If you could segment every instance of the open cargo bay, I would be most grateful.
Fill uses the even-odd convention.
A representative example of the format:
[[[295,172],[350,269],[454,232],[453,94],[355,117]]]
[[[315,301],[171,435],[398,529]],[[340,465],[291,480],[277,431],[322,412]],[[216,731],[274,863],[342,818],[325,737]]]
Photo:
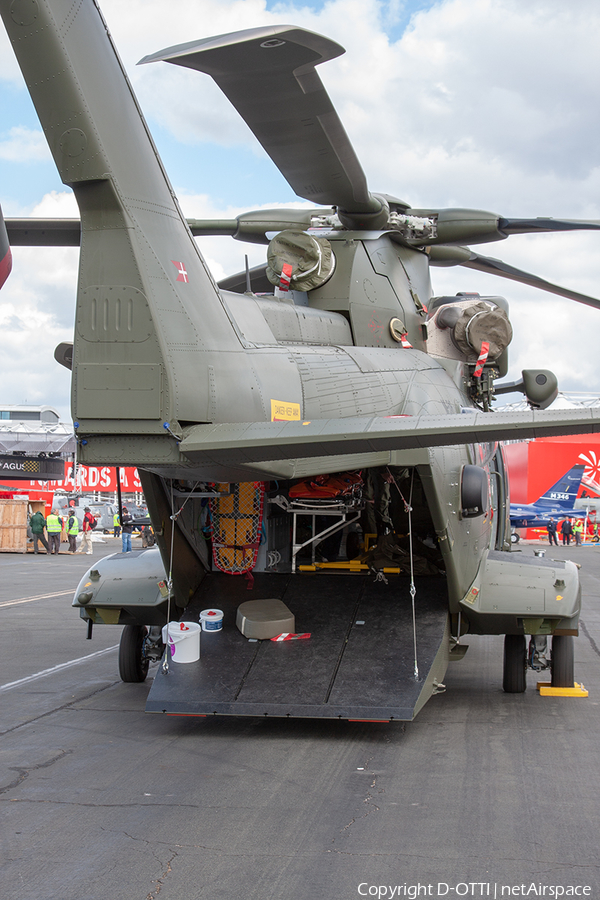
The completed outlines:
[[[410,580],[404,576],[389,576],[387,584],[369,575],[256,575],[253,591],[248,591],[248,582],[240,576],[213,574],[207,576],[181,619],[196,621],[202,608],[217,607],[225,612],[222,632],[202,632],[200,661],[181,665],[170,661],[167,675],[160,664],[147,700],[147,712],[195,715],[224,714],[411,720],[431,693],[431,683],[442,678],[448,658],[448,610],[445,578],[425,575],[416,579],[416,624],[418,675],[416,679]],[[296,632],[311,632],[310,639],[280,642],[247,640],[236,627],[237,606],[248,599],[280,598],[296,616]]]

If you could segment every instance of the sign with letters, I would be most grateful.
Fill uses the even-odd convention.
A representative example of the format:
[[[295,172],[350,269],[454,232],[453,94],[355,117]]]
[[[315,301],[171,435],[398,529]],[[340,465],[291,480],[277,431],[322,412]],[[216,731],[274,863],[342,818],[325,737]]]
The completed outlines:
[[[0,478],[5,479],[12,479],[19,480],[23,479],[45,481],[62,477],[64,472],[64,460],[60,458],[36,457],[6,455],[0,455]]]

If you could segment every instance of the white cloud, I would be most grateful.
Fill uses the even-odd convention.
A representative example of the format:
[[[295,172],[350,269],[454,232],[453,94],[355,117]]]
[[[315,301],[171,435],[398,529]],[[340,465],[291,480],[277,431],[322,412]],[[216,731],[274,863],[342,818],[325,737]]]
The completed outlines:
[[[72,248],[12,247],[13,267],[11,275],[0,292],[0,327],[2,334],[0,345],[0,370],[2,374],[2,400],[6,403],[48,404],[57,408],[65,421],[70,420],[70,372],[56,363],[53,356],[55,347],[62,341],[72,341],[76,291],[78,249]],[[72,193],[51,192],[31,209],[23,210],[23,214],[35,217],[70,217],[79,215]]]
[[[33,160],[39,160],[51,158],[47,142],[42,131],[30,129],[22,126],[15,126],[10,129],[7,136],[0,136],[0,159],[26,163]]]
[[[0,345],[0,370],[2,374],[2,400],[6,403],[48,404],[57,408],[65,422],[70,419],[69,403],[70,373],[56,363],[53,357],[54,348],[62,341],[72,340],[74,305],[74,268],[73,251],[60,251],[57,259],[47,248],[36,254],[29,248],[13,248],[14,263],[13,274],[0,295],[0,327],[2,334]],[[52,276],[49,285],[47,275]],[[61,285],[59,271],[63,277]]]

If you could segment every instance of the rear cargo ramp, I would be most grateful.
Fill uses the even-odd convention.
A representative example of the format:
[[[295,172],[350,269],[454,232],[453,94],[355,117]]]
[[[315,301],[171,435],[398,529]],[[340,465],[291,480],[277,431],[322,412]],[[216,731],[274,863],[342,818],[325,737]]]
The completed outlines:
[[[415,680],[412,614],[408,577],[389,578],[389,583],[375,582],[373,576],[349,575],[256,575],[253,592],[247,591],[247,582],[241,577],[216,574],[208,576],[182,618],[194,621],[203,607],[212,606],[224,610],[223,630],[213,634],[202,632],[200,661],[179,666],[171,661],[167,675],[160,665],[148,697],[146,711],[188,715],[230,715],[411,720],[432,693],[432,683],[443,678],[448,658],[448,611],[444,578],[425,576],[417,580],[416,617],[419,680]],[[296,632],[311,632],[311,639],[298,641],[248,641],[236,627],[236,607],[249,599],[280,598],[295,615]]]

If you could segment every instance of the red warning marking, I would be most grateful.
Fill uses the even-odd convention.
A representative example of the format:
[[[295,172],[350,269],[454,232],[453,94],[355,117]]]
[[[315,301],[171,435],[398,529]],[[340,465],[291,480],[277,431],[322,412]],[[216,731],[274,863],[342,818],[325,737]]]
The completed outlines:
[[[283,291],[288,291],[290,287],[291,278],[292,272],[292,264],[284,264],[282,267],[282,272],[280,280],[280,289]]]
[[[311,633],[300,633],[296,634],[292,633],[283,633],[272,638],[271,637],[271,641],[279,642],[281,641],[298,640],[307,639],[311,637]]]
[[[404,333],[401,337],[401,345],[405,348],[413,349],[413,345],[409,342],[407,333]]]
[[[488,357],[489,353],[489,342],[482,342],[480,354],[477,361],[476,367],[473,373],[473,377],[479,377],[482,375],[483,369]]]

